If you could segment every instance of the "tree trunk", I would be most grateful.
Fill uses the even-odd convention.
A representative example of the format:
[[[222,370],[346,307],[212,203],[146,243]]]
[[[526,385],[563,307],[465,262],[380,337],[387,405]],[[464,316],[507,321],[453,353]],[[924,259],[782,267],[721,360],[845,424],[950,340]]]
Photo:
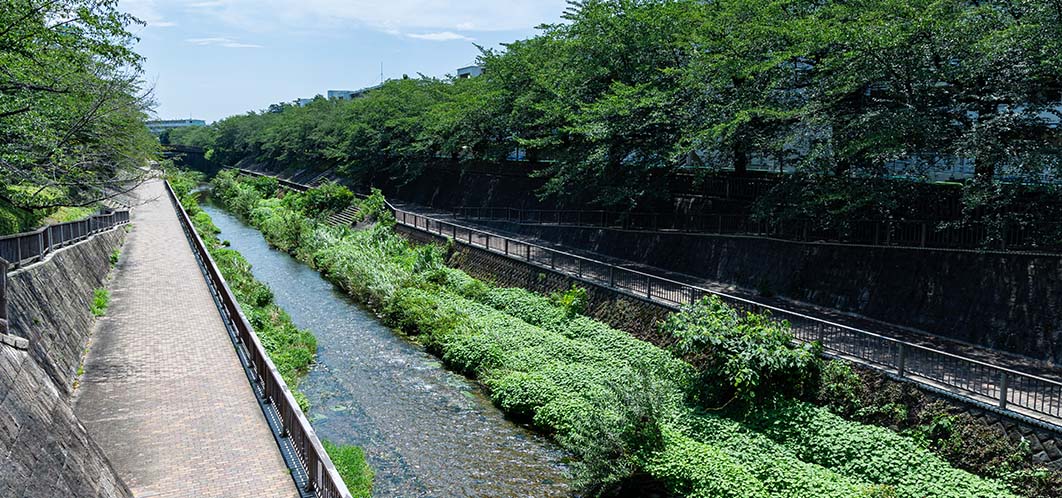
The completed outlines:
[[[749,155],[747,150],[743,143],[739,142],[735,144],[733,152],[733,164],[735,175],[740,176],[747,174],[749,162]]]

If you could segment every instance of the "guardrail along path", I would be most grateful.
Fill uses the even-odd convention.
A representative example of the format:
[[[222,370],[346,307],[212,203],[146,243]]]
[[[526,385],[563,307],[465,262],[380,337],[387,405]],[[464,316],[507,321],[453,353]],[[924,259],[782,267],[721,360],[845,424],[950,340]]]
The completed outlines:
[[[238,358],[218,310],[161,181],[152,181],[140,187],[141,198],[151,199],[133,212],[133,226],[112,290],[111,306],[92,339],[76,406],[77,413],[135,495],[157,497],[296,497],[296,488]]]

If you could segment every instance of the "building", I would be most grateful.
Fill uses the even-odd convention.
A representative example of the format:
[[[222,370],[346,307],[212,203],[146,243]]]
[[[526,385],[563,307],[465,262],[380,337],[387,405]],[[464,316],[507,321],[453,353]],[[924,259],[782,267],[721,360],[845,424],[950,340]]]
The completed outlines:
[[[480,76],[484,73],[484,67],[478,65],[466,66],[468,67],[459,68],[457,71],[457,78],[460,79],[472,78]]]
[[[345,90],[327,90],[327,98],[331,100],[333,99],[342,100],[352,100],[359,91]]]
[[[299,98],[295,100],[295,104],[300,107],[304,107],[312,102],[316,99],[312,98]]]
[[[192,127],[201,127],[206,126],[206,122],[203,120],[191,119],[183,119],[179,120],[156,120],[146,121],[145,123],[151,133],[158,135],[165,131],[177,128]]]

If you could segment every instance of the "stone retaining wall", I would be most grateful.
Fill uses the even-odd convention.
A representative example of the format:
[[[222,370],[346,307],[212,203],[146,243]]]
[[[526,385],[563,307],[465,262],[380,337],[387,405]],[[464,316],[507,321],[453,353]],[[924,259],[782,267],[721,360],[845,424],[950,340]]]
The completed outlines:
[[[1062,258],[1053,256],[874,247],[794,242],[772,239],[659,232],[655,233],[589,228],[484,223],[496,227],[572,247],[667,270],[849,312],[977,345],[1062,364]]]
[[[31,265],[8,274],[7,296],[10,334],[28,339],[32,353],[40,367],[46,371],[56,385],[68,395],[72,392],[72,381],[80,362],[85,343],[94,323],[90,307],[95,289],[103,287],[110,269],[110,254],[124,242],[125,230],[117,229],[98,235],[87,241],[63,249],[51,255],[45,262]]]
[[[588,315],[613,327],[627,332],[638,338],[666,348],[669,340],[658,333],[655,325],[673,311],[656,303],[576,280],[568,276],[474,247],[458,244],[449,259],[449,264],[477,278],[500,286],[519,287],[545,294],[570,289],[574,283],[588,290]],[[1028,424],[938,393],[919,388],[915,384],[902,383],[915,388],[930,398],[944,401],[952,414],[965,413],[1018,444],[1024,439],[1029,444],[1034,460],[1057,471],[1062,471],[1062,434]],[[440,242],[439,238],[397,224],[396,230],[405,237],[419,243]],[[903,382],[886,377],[886,382]]]
[[[117,229],[56,252],[43,261],[9,274],[7,291],[10,334],[29,340],[29,349],[24,351],[0,343],[0,496],[32,498],[76,497],[131,498],[131,493],[73,412],[71,406],[72,385],[86,341],[95,323],[90,308],[94,289],[104,286],[110,267],[110,254],[124,242],[125,230]]]

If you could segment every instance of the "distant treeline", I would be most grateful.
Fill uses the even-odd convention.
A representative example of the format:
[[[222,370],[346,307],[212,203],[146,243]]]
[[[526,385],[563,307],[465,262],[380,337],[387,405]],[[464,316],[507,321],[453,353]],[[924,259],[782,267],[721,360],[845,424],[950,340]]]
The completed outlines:
[[[391,81],[354,101],[317,100],[304,107],[278,103],[263,111],[227,118],[206,128],[172,131],[171,142],[205,147],[216,161],[230,165],[242,160],[291,166],[334,167],[353,178],[384,175],[400,181],[417,177],[429,158],[500,160],[514,155],[545,163],[543,196],[590,198],[601,206],[634,208],[648,199],[667,197],[667,176],[677,168],[732,169],[742,174],[754,159],[771,161],[801,184],[800,204],[883,218],[904,199],[906,181],[882,190],[879,179],[890,175],[888,165],[916,159],[929,169],[935,159],[976,158],[976,177],[965,200],[973,208],[1007,197],[996,192],[1000,179],[1040,178],[1059,167],[1059,103],[1062,98],[1062,10],[1056,1],[968,0],[586,0],[570,3],[560,23],[541,26],[538,36],[481,52],[485,76],[469,79],[406,78]]]

